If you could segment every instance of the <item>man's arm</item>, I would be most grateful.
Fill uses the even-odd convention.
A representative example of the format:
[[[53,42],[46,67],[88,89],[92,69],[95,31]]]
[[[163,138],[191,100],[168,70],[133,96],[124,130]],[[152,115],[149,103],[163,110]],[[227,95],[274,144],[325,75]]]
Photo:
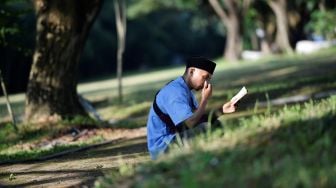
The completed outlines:
[[[196,109],[196,110],[192,116],[183,122],[188,128],[192,128],[197,125],[197,124],[205,113],[207,103],[212,93],[212,88],[211,84],[205,83],[203,88],[202,91],[201,100],[198,109]],[[225,103],[220,110],[217,111],[219,112],[221,116],[222,114],[235,112],[235,103],[234,103],[230,101],[226,103]]]
[[[207,101],[205,100],[203,101],[201,101],[199,106],[191,117],[184,121],[184,124],[187,125],[188,128],[193,128],[200,120],[204,114],[205,113],[205,109],[207,104]]]
[[[221,116],[225,114],[232,113],[236,111],[236,107],[235,104],[237,104],[230,101],[228,103],[227,101],[224,105],[223,103],[223,106],[216,108],[217,109],[213,112],[217,115],[217,117]]]
[[[188,128],[193,128],[200,120],[204,114],[205,112],[206,107],[208,100],[212,93],[212,86],[206,82],[203,87],[201,96],[201,100],[199,106],[196,110],[192,116],[183,122]]]
[[[202,101],[199,107],[190,118],[184,121],[183,123],[189,127],[187,128],[191,128],[195,126],[201,119],[205,113],[206,101],[203,109]],[[229,101],[229,102],[226,103],[220,108],[214,112],[217,115],[214,115],[218,117],[224,114],[236,112],[235,111],[236,108],[234,103]]]

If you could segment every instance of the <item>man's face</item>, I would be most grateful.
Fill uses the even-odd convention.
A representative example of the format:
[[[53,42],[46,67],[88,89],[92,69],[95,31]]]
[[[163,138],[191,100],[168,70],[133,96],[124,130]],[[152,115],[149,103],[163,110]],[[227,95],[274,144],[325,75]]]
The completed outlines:
[[[197,90],[195,91],[201,90],[204,86],[205,82],[210,83],[211,77],[212,75],[206,71],[201,69],[195,68],[192,67],[190,71],[190,78],[193,89]]]

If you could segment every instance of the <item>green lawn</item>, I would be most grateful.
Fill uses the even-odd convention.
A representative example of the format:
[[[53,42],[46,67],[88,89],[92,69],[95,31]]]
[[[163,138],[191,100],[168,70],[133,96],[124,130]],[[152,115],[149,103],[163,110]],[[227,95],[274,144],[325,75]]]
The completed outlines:
[[[254,153],[255,151],[266,152],[258,145],[271,134],[261,130],[266,129],[277,130],[283,130],[278,138],[291,137],[286,127],[291,127],[291,123],[286,122],[287,117],[292,119],[295,124],[309,124],[309,121],[301,121],[300,115],[291,115],[309,109],[326,114],[322,117],[316,117],[312,115],[313,121],[323,125],[333,118],[334,110],[328,109],[326,104],[335,104],[333,98],[321,103],[317,101],[312,104],[296,106],[292,104],[274,106],[270,103],[275,99],[299,95],[313,97],[320,93],[334,91],[336,87],[336,48],[308,56],[271,57],[262,61],[248,62],[244,61],[236,64],[229,64],[220,60],[216,61],[218,65],[213,79],[214,91],[208,106],[208,110],[218,107],[233,96],[242,86],[246,86],[250,93],[240,103],[236,113],[220,117],[227,126],[222,130],[216,130],[214,136],[209,136],[210,141],[200,145],[214,150],[192,149],[187,153],[180,154],[176,157],[170,157],[168,166],[176,169],[174,165],[181,165],[179,157],[190,159],[190,164],[186,161],[187,168],[183,171],[175,173],[160,168],[161,164],[150,163],[141,168],[145,169],[151,178],[151,173],[158,173],[158,178],[169,178],[170,174],[174,176],[172,181],[177,183],[172,185],[182,185],[181,181],[187,181],[189,172],[194,173],[192,164],[197,163],[202,164],[203,156],[215,156],[220,161],[224,161],[230,171],[234,170],[232,164],[223,156],[228,154],[233,161],[243,158],[242,168],[253,168],[248,164],[253,164],[256,159],[252,156],[244,158],[246,152]],[[120,121],[113,127],[123,127],[128,128],[145,126],[148,111],[156,91],[168,81],[175,78],[183,73],[185,67],[177,67],[168,69],[135,74],[127,76],[124,81],[124,102],[119,105],[116,95],[116,79],[111,79],[79,84],[78,88],[79,92],[91,101],[105,120],[113,119]],[[22,143],[30,143],[49,137],[55,137],[71,127],[89,124],[98,124],[94,122],[88,122],[81,118],[74,122],[60,122],[55,125],[19,125],[20,133],[15,133],[11,125],[6,122],[0,123],[0,161],[36,158],[67,149],[95,143],[101,141],[99,135],[92,140],[74,145],[67,145],[42,151],[37,148],[24,149],[16,146]],[[20,94],[10,97],[14,104],[14,113],[23,114],[24,95]],[[0,117],[7,117],[4,98],[0,98]],[[223,170],[220,166],[217,173],[221,176],[227,176],[229,180],[222,181],[223,185],[230,185],[230,178],[236,177],[219,173]],[[129,174],[131,167],[120,167],[122,174]],[[267,126],[261,122],[267,122],[270,126],[276,121],[277,127]],[[238,180],[242,185],[249,184],[247,180]],[[254,144],[258,149],[254,150],[249,146]],[[299,132],[301,126],[296,126],[295,130]],[[199,153],[200,159],[192,157]],[[332,167],[333,163],[329,160],[327,164]],[[136,177],[140,172],[136,172],[131,176]],[[282,143],[284,150],[287,150],[286,144]],[[265,160],[261,160],[259,165],[265,164]],[[252,178],[249,176],[255,172],[246,175],[247,179]],[[275,140],[274,142],[279,143],[284,140]],[[270,144],[270,149],[277,148]],[[271,156],[265,153],[266,159]],[[186,173],[185,177],[178,173]],[[212,167],[204,165],[205,169]],[[268,103],[264,107],[261,103]],[[291,143],[296,141],[295,136]],[[294,163],[289,158],[289,163]],[[295,111],[291,108],[300,109]],[[271,183],[276,182],[270,179]],[[106,181],[110,181],[108,176]],[[146,180],[143,185],[147,185]],[[120,174],[115,176],[119,178]]]
[[[98,127],[99,123],[96,122],[91,119],[79,117],[75,119],[70,121],[64,121],[52,124],[20,124],[18,133],[15,131],[13,127],[10,123],[6,123],[0,124],[0,163],[39,159],[39,158],[56,153],[66,150],[77,148],[104,141],[104,139],[99,135],[97,135],[84,141],[75,141],[69,144],[55,144],[51,147],[44,147],[42,146],[38,147],[39,143],[47,142],[51,142],[53,138],[56,138],[62,135],[71,135],[71,129],[74,128],[80,129],[84,125],[86,128],[93,127],[91,128]],[[44,146],[48,145],[46,143]]]
[[[235,94],[243,85],[247,87],[250,94],[240,102],[237,113],[224,116],[220,119],[224,126],[199,137],[189,143],[186,147],[173,149],[171,153],[157,161],[153,161],[137,166],[122,165],[118,172],[114,172],[97,181],[95,187],[116,187],[120,186],[135,187],[203,187],[208,186],[219,187],[336,187],[336,181],[333,177],[336,172],[335,148],[336,132],[333,126],[336,119],[336,96],[320,99],[314,98],[326,92],[335,93],[336,83],[336,62],[335,49],[326,52],[311,56],[297,56],[276,58],[259,62],[244,62],[239,65],[232,65],[228,67],[220,67],[213,80],[214,88],[213,96],[209,105],[209,109],[219,106]],[[281,104],[273,107],[272,102],[273,100],[293,96],[309,96],[310,100],[299,103]],[[148,108],[155,91],[150,89],[147,96],[142,96],[138,104],[148,102]],[[136,115],[145,116],[147,112],[145,111]],[[266,102],[267,106],[257,106],[263,102]],[[109,109],[114,107],[106,107],[106,117]],[[128,108],[120,106],[120,111]],[[132,117],[124,113],[124,118]]]
[[[247,118],[241,118],[237,121],[224,121],[224,128],[199,137],[189,143],[189,147],[181,148],[176,148],[168,155],[155,162],[149,162],[138,167],[126,166],[121,167],[118,173],[114,173],[96,182],[96,187],[118,187],[124,185],[128,187],[217,187],[336,187],[336,181],[334,175],[336,171],[336,159],[334,155],[336,151],[335,143],[336,137],[336,132],[334,127],[336,119],[336,96],[317,102],[311,101],[303,104],[290,107],[285,107],[271,114],[254,115]]]

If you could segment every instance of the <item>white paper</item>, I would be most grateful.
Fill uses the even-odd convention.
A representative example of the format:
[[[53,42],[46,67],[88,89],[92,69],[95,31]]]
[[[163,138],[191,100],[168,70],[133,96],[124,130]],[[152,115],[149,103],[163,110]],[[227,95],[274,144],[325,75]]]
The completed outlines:
[[[246,90],[245,85],[233,98],[232,96],[231,102],[233,102],[235,104],[237,102],[243,97],[247,94],[247,88]]]

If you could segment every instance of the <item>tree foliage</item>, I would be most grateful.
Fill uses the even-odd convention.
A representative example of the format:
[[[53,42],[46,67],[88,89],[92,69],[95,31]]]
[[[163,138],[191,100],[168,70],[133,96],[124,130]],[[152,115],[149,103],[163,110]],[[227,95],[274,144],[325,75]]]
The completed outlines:
[[[218,26],[218,19],[209,13],[208,7],[204,7],[197,11],[190,7],[177,7],[165,5],[165,1],[151,1],[130,1],[127,5],[127,23],[126,46],[123,65],[126,71],[144,69],[148,69],[163,66],[169,66],[183,63],[184,58],[191,55],[198,55],[207,56],[212,58],[218,56],[222,53],[225,33]],[[114,20],[114,10],[113,3],[106,0],[101,12],[94,25],[88,40],[83,56],[81,65],[81,78],[83,79],[91,77],[95,75],[114,75],[116,67],[115,58],[116,60],[117,38]],[[143,7],[145,9],[149,7],[156,7],[144,12],[137,12],[135,7]],[[200,4],[193,4],[195,8]],[[151,3],[156,5],[149,5]]]
[[[127,15],[130,19],[134,19],[140,16],[145,15],[158,10],[166,9],[187,10],[197,10],[198,6],[202,3],[198,0],[172,0],[168,1],[162,0],[144,0],[140,1],[136,0],[130,0],[129,4],[131,5],[127,11]]]
[[[125,71],[141,70],[173,65],[182,64],[185,57],[193,55],[199,55],[214,58],[222,56],[227,36],[227,30],[206,0],[127,0],[127,35],[123,66]],[[10,93],[24,91],[26,87],[28,74],[32,59],[32,49],[34,48],[35,30],[34,16],[31,11],[32,7],[31,1],[23,0],[2,0],[1,4],[0,19],[0,54],[3,58],[0,65]],[[116,67],[117,36],[115,23],[113,1],[105,1],[101,11],[90,32],[79,66],[79,75],[81,81],[107,76],[115,75]],[[289,22],[290,43],[293,47],[298,40],[308,39],[312,32],[317,34],[321,31],[331,33],[334,20],[318,12],[322,6],[332,15],[335,8],[335,2],[331,0],[298,0],[296,1],[287,1]],[[240,23],[243,27],[242,38],[244,50],[260,50],[260,39],[256,35],[256,29],[260,28],[265,31],[265,41],[271,46],[275,39],[276,26],[274,13],[265,1],[254,1],[241,18]]]
[[[15,40],[15,38],[20,37],[24,34],[24,24],[22,24],[24,17],[28,15],[30,13],[32,13],[32,9],[27,6],[27,2],[23,0],[3,0],[2,5],[0,9],[0,46],[5,47],[9,47],[17,49],[17,50],[22,52],[27,49],[23,48],[24,43],[20,43],[20,42]],[[25,52],[28,53],[28,51]]]
[[[329,40],[334,39],[336,38],[336,10],[319,10],[312,13],[312,18],[310,22],[306,25],[306,30],[311,32],[316,35],[319,35]]]
[[[34,30],[34,18],[32,8],[30,2],[23,0],[2,0],[0,8],[0,54],[1,58],[0,63],[0,68],[2,71],[5,82],[9,93],[23,91],[26,87],[31,61],[32,50],[35,31]],[[1,95],[3,91],[1,89],[0,94]]]

